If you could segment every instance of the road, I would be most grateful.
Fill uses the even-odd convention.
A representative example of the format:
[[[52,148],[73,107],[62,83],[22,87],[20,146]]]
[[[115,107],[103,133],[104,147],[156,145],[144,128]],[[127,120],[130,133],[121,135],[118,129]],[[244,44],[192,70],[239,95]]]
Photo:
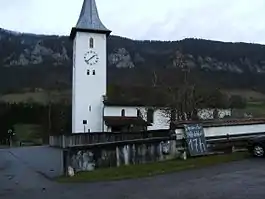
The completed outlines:
[[[99,199],[162,199],[171,199],[175,198],[182,199],[193,199],[197,198],[212,199],[222,199],[226,198],[233,199],[245,199],[249,198],[256,199],[263,199],[265,194],[264,183],[265,185],[265,160],[261,159],[250,159],[197,170],[188,171],[149,178],[110,182],[105,182],[81,184],[58,184],[50,179],[40,171],[51,172],[46,168],[50,168],[48,158],[43,159],[47,161],[44,167],[44,161],[40,163],[31,163],[34,159],[39,161],[39,157],[33,157],[37,155],[33,151],[40,152],[43,148],[21,148],[17,149],[0,149],[0,199],[18,199],[22,198],[33,199],[48,199],[71,199],[75,198],[82,199],[92,198]],[[56,156],[51,155],[50,161]],[[54,171],[56,174],[56,166]]]

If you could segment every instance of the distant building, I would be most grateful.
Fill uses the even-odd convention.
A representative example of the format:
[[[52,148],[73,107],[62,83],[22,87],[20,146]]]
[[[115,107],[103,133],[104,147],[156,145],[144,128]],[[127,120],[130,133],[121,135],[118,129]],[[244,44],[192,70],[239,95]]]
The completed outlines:
[[[73,83],[72,106],[72,133],[114,131],[146,130],[169,129],[170,122],[170,118],[164,114],[162,110],[158,109],[153,109],[153,105],[143,104],[131,104],[112,102],[103,99],[103,96],[106,96],[107,84],[107,37],[110,35],[111,31],[104,26],[99,17],[95,0],[84,0],[79,19],[76,26],[72,29],[70,37],[73,41]],[[201,110],[199,110],[198,115],[201,119],[213,119],[214,115],[214,110],[210,109]],[[230,110],[219,110],[219,117],[221,118],[232,115]]]

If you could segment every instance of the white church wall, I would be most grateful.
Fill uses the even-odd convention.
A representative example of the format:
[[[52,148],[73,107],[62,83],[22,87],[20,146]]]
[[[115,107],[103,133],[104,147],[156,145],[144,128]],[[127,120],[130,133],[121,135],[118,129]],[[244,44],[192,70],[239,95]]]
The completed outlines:
[[[121,116],[121,112],[123,108],[125,111],[125,116],[130,117],[136,117],[137,115],[137,110],[140,110],[142,115],[143,119],[147,121],[147,112],[148,108],[146,107],[134,107],[110,106],[106,106],[104,110],[104,116]],[[169,120],[170,122],[170,117],[165,114],[163,110],[157,108],[154,112],[153,121],[152,126],[148,126],[148,130],[169,129],[170,125]],[[198,111],[198,115],[200,119],[213,119],[213,117],[214,109],[203,109]],[[229,109],[220,109],[219,112],[219,118],[223,118],[225,115],[230,116],[231,114],[231,110]],[[106,126],[104,131],[108,131]]]
[[[153,121],[152,126],[148,126],[148,128],[146,129],[150,130],[167,129],[169,129],[169,118],[164,115],[162,110],[156,109],[155,111],[154,109]],[[148,108],[140,107],[141,108],[137,108],[141,111],[143,118],[144,119],[147,121],[147,112]]]
[[[137,110],[141,110],[141,114],[144,120],[147,120],[147,108],[143,107],[131,107],[113,106],[106,106],[104,109],[104,116],[121,116],[121,113],[124,108],[125,112],[125,116],[128,117],[137,117]],[[164,117],[161,110],[155,110],[153,119],[154,121],[151,126],[148,127],[148,130],[167,129],[169,128],[168,118]],[[106,132],[107,131],[107,127],[105,127]]]
[[[163,115],[163,111],[159,110],[155,110],[154,115],[154,122],[151,127],[150,125],[148,128],[148,130],[168,129],[169,129],[170,126],[169,119],[171,119],[164,114]]]
[[[104,109],[104,116],[109,116],[118,117],[122,116],[122,112],[123,108],[125,112],[125,117],[137,117],[137,109],[138,111],[137,107],[130,107],[114,106],[105,106]],[[111,128],[107,127],[104,122],[104,132],[111,132]]]
[[[104,109],[104,116],[122,116],[121,113],[123,109],[125,112],[125,116],[128,117],[136,117],[137,115],[137,107],[130,107],[114,106],[109,106],[111,107],[106,106]]]
[[[74,102],[73,107],[73,133],[79,133],[85,131],[97,132],[101,132],[102,130],[103,107],[102,96],[106,94],[106,35],[102,34],[88,33],[81,32],[77,32],[76,36],[75,41],[76,42],[74,51],[75,59],[74,70],[73,74],[75,75],[74,79],[73,88],[74,97],[73,102]],[[91,66],[86,64],[84,60],[84,54],[91,50],[95,51],[99,57],[99,62],[96,64]],[[89,48],[89,39],[93,37],[94,43],[94,48]],[[87,120],[87,125],[83,125],[83,120]],[[90,75],[87,74],[87,70],[90,70]],[[95,75],[93,75],[93,70],[95,70]]]

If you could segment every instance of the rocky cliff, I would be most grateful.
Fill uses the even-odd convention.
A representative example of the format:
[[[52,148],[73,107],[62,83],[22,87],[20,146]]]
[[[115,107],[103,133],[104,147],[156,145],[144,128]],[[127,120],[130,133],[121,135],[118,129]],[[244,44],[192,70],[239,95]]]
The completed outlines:
[[[121,69],[126,75],[131,76],[129,70],[142,70],[151,72],[158,69],[163,70],[177,69],[183,67],[188,67],[195,71],[206,72],[216,72],[243,77],[249,76],[249,75],[262,77],[265,72],[265,46],[257,44],[237,43],[229,43],[197,39],[187,39],[179,41],[137,41],[116,36],[110,36],[108,40],[108,65],[110,77],[118,75],[117,69]],[[5,80],[13,78],[14,83],[6,83],[7,85],[15,84],[24,87],[29,87],[35,83],[39,86],[43,87],[43,78],[47,82],[55,82],[46,80],[53,76],[60,79],[66,84],[70,85],[72,50],[72,43],[67,36],[50,36],[30,34],[26,34],[0,29],[0,77]],[[31,84],[25,83],[25,79],[33,79],[29,74],[34,74],[45,76],[36,80],[31,80]],[[16,84],[15,81],[21,81]],[[115,70],[115,74],[111,74]],[[17,71],[15,76],[14,71]]]

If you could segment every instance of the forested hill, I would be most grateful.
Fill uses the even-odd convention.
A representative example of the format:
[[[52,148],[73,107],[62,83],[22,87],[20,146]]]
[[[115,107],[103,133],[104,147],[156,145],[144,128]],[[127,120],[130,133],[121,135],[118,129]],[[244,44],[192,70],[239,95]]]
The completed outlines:
[[[246,88],[257,89],[262,91],[265,86],[265,82],[263,79],[265,76],[265,46],[257,44],[237,43],[227,43],[223,42],[198,39],[187,39],[179,41],[137,41],[116,36],[110,36],[108,40],[108,82],[111,84],[117,84],[130,85],[134,84],[150,86],[153,82],[154,74],[159,77],[159,81],[167,81],[171,84],[177,84],[179,78],[181,67],[185,66],[191,69],[191,79],[206,86],[214,86],[230,88]],[[42,88],[46,89],[57,88],[70,88],[71,80],[72,44],[68,37],[64,36],[50,36],[30,34],[24,34],[6,30],[0,28],[0,93],[13,92],[19,91],[26,88]],[[183,64],[180,64],[179,58],[180,56]]]

